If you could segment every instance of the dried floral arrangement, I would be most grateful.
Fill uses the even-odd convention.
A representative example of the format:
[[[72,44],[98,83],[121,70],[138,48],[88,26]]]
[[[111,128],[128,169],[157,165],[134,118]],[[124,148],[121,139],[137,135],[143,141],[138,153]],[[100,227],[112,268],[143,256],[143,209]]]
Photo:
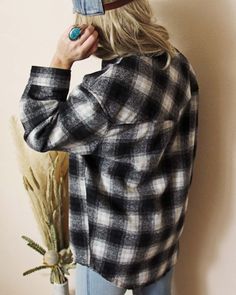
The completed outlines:
[[[33,240],[25,235],[21,235],[23,239],[28,242],[27,245],[43,256],[43,260],[42,264],[23,273],[23,275],[27,275],[41,269],[51,268],[50,279],[51,284],[64,284],[67,280],[66,275],[69,275],[69,269],[76,267],[73,261],[73,255],[69,247],[68,226],[68,154],[60,151],[52,151],[41,153],[33,150],[26,144],[23,138],[23,127],[16,115],[12,115],[10,119],[10,127],[15,144],[17,148],[16,152],[21,172],[23,176],[23,184],[30,198],[32,208],[42,239],[44,246],[41,246]]]

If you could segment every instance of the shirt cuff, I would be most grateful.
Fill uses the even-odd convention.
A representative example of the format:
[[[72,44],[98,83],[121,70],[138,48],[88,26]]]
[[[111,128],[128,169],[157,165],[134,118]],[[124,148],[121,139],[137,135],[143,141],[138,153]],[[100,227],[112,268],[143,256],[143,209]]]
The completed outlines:
[[[60,88],[65,89],[69,89],[71,76],[71,69],[65,69],[52,67],[44,66],[39,66],[33,65],[31,66],[29,82],[31,85],[44,86]]]

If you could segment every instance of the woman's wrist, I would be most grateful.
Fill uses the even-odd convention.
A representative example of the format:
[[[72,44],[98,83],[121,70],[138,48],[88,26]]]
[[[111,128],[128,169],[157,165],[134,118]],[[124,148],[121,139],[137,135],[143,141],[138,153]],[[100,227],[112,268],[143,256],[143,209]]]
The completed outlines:
[[[50,64],[50,67],[65,69],[69,70],[70,69],[71,69],[73,63],[69,63],[71,62],[61,60],[58,56],[54,55]]]

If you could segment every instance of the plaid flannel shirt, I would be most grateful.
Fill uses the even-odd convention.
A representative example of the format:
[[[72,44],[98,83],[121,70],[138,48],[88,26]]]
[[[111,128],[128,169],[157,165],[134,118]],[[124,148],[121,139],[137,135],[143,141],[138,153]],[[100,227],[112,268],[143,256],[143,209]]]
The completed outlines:
[[[196,153],[198,122],[198,85],[195,73],[187,57],[179,51],[165,71],[161,69],[166,58],[165,54],[151,56],[147,55],[134,55],[116,58],[109,61],[102,60],[101,70],[85,75],[81,84],[74,87],[67,98],[70,82],[71,70],[39,66],[32,66],[29,79],[20,101],[20,118],[25,131],[24,140],[34,150],[44,152],[52,150],[65,151],[69,153],[69,192],[70,196],[69,221],[70,243],[76,262],[90,267],[116,286],[128,289],[132,289],[153,283],[166,273],[177,261],[179,250],[179,240],[183,229],[188,200],[188,192],[192,179],[193,165]]]

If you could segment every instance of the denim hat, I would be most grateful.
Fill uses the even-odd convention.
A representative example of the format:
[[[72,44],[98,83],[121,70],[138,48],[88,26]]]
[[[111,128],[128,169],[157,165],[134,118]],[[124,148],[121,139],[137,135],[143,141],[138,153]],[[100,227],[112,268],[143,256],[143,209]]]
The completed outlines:
[[[133,1],[133,0],[113,0],[108,1],[105,3],[103,3],[103,0],[72,0],[73,4],[73,13],[77,12],[84,15],[98,15],[105,14],[105,11],[108,10],[117,8],[129,3]]]
[[[73,13],[77,12],[84,15],[96,15],[105,14],[105,13],[102,0],[72,0],[73,4]]]

